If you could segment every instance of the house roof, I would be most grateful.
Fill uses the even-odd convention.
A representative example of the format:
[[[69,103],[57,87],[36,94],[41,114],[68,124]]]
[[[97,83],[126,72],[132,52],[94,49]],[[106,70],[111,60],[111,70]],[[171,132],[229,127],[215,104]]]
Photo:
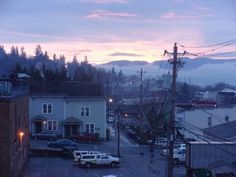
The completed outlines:
[[[224,139],[228,139],[232,138],[236,136],[236,120],[234,121],[232,121],[221,124],[207,128],[203,129],[203,133],[207,135],[211,136],[215,135],[216,137]]]
[[[219,92],[226,93],[236,93],[236,90],[231,89],[227,88],[222,90]]]
[[[71,81],[52,81],[48,82],[44,81],[46,82],[32,82],[31,85],[31,93],[34,94],[48,94],[46,95],[55,94],[64,94],[68,96],[74,97],[75,96],[79,97],[98,96],[103,96],[103,94],[101,86],[99,83],[86,83]]]

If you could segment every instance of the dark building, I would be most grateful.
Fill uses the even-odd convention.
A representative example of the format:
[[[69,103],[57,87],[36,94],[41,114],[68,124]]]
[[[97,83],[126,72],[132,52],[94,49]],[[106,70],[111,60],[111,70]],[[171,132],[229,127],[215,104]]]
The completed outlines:
[[[27,159],[29,148],[29,93],[27,87],[23,86],[12,86],[11,82],[5,79],[6,80],[0,80],[0,177],[19,177],[22,171],[24,164]]]

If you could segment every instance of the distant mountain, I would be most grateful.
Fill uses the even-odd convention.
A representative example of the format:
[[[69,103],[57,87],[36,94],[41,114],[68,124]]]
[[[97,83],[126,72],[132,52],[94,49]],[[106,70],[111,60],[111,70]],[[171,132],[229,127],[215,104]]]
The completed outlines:
[[[121,67],[126,66],[131,66],[129,65],[136,66],[140,66],[144,65],[149,64],[148,62],[144,61],[134,61],[124,60],[120,60],[118,61],[114,61],[103,64],[104,65],[108,65],[108,66],[110,65],[115,66],[113,65]]]
[[[205,65],[208,64],[214,64],[231,63],[236,63],[236,59],[219,59],[203,58],[197,58],[193,59],[185,57],[186,58],[182,58],[181,60],[183,63],[184,64],[183,67],[184,70],[192,69],[196,68],[195,69]],[[166,61],[154,61],[152,64],[154,65],[161,66],[161,68],[165,67],[167,62],[169,61],[164,60]]]
[[[178,71],[178,81],[190,82],[194,84],[203,85],[214,84],[220,82],[224,82],[232,85],[236,85],[236,79],[235,75],[236,71],[236,59],[219,59],[205,58],[200,58],[193,59],[189,58],[182,58],[181,61],[185,64]],[[161,77],[165,73],[172,71],[172,65],[169,64],[167,60],[161,61],[155,61],[151,63],[144,61],[134,61],[123,60],[119,61],[115,61],[104,64],[98,65],[96,67],[107,69],[111,69],[113,67],[117,70],[121,70],[125,74],[132,75],[136,75],[138,70],[142,68],[145,72],[144,77],[150,77],[154,78]]]

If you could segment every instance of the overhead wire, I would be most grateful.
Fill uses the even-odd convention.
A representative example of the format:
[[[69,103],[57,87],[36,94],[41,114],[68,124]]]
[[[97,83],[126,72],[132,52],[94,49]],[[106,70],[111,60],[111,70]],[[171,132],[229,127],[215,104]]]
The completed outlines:
[[[185,127],[182,125],[178,123],[177,124],[179,125],[184,128],[185,128],[185,130],[194,135],[200,139],[204,141],[209,144],[213,145],[218,149],[236,158],[236,154],[235,154],[231,152],[226,151],[226,150],[219,147],[217,147],[219,146],[215,144],[211,144],[213,143],[207,140],[208,137],[206,137],[202,135],[195,133],[189,130]],[[234,145],[235,145],[235,143],[231,144]]]
[[[224,42],[206,46],[186,46],[181,44],[177,44],[180,46],[184,48],[184,49],[187,48],[205,48],[216,47],[211,49],[210,49],[200,52],[196,53],[186,52],[187,55],[198,57],[201,56],[206,56],[211,55],[209,56],[214,55],[212,56],[216,55],[220,55],[218,54],[225,55],[230,54],[236,52],[234,51],[226,52],[209,54],[207,55],[207,53],[216,51],[217,50],[231,45],[236,43],[236,39],[234,39]]]
[[[202,111],[207,114],[211,116],[211,117],[215,119],[221,123],[225,123],[225,119],[218,115],[214,113],[211,113],[207,111],[204,109],[200,109],[200,111]],[[230,128],[235,131],[236,130],[235,126],[234,128],[231,124],[228,124],[229,128]],[[177,92],[177,95],[184,99],[187,99],[185,98],[179,94]]]
[[[236,55],[236,49],[235,51],[225,52],[220,53],[216,53],[204,55],[205,56],[209,56],[207,57],[214,56],[221,56],[235,53]],[[195,56],[196,56],[196,55],[195,54]]]
[[[181,44],[177,44],[181,47],[186,48],[208,48],[217,46],[226,44],[232,42],[236,41],[236,37],[235,39],[229,40],[227,41],[214,44],[202,46],[188,46]]]

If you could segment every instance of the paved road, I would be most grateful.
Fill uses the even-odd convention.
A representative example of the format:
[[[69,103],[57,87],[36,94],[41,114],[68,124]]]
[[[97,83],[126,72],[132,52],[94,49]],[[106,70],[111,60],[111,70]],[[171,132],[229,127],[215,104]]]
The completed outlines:
[[[26,165],[24,172],[24,177],[88,177],[165,177],[166,165],[166,161],[160,158],[160,149],[154,149],[153,157],[148,146],[140,146],[129,140],[125,135],[121,134],[121,145],[120,149],[121,155],[121,163],[120,167],[116,168],[92,168],[90,169],[82,168],[73,165],[73,160],[60,158],[31,157]],[[109,152],[113,154],[117,153],[116,133],[112,131],[110,141],[97,144],[85,144],[79,143],[79,150],[96,150],[104,152]],[[174,172],[174,177],[184,177],[185,170],[183,166],[178,166],[180,167],[175,167]],[[48,142],[44,141],[37,141],[38,144],[44,145]]]

